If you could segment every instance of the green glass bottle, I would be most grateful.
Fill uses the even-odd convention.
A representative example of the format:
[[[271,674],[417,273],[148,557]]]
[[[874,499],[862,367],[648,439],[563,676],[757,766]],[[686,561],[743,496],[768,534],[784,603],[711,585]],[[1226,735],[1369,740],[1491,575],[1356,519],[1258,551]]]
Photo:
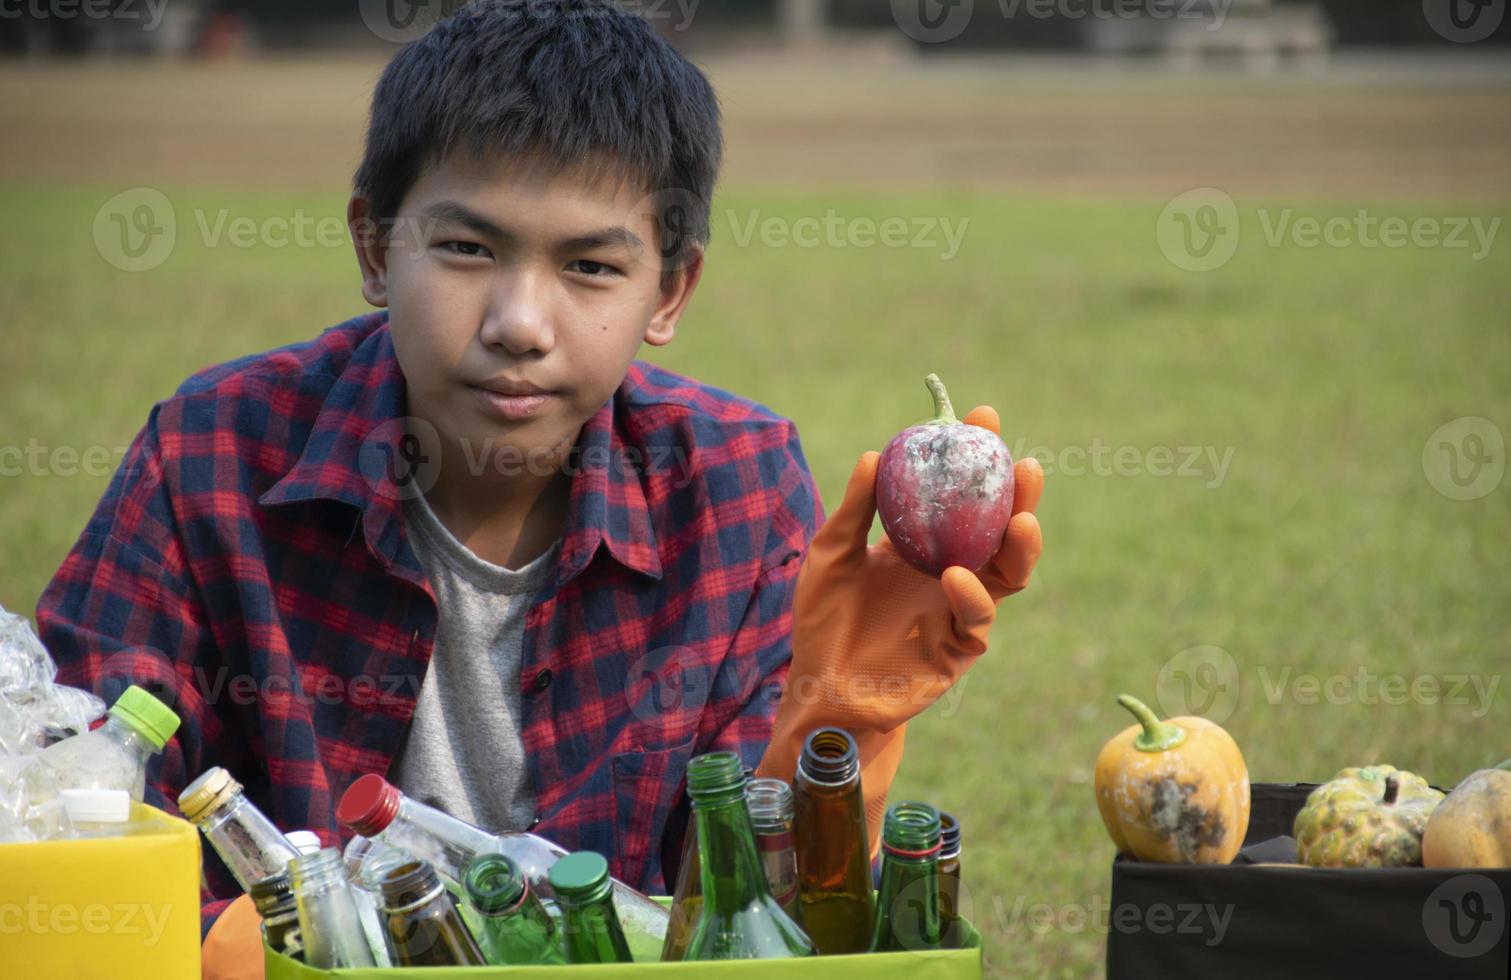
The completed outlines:
[[[699,864],[696,825],[690,822],[685,832],[684,843],[670,911],[670,916],[660,958],[664,962],[675,962],[683,959],[702,910],[701,873]]]
[[[874,952],[934,949],[940,948],[942,932],[940,914],[938,866],[941,841],[940,813],[927,803],[905,802],[888,807],[883,826],[882,845],[883,859],[881,884],[877,894],[876,913],[869,949]]]
[[[686,785],[697,827],[703,908],[684,957],[688,960],[765,959],[816,955],[813,943],[773,897],[756,847],[755,836],[745,799],[746,779],[735,752],[714,752],[695,757],[688,765]]]
[[[868,948],[874,916],[867,829],[856,742],[846,731],[836,728],[819,728],[804,741],[793,785],[797,863],[803,924],[821,955],[860,953]]]
[[[560,906],[564,956],[568,963],[593,963],[634,962],[612,900],[612,884],[607,861],[597,852],[582,851],[570,854],[556,861],[548,871],[548,879]]]
[[[555,924],[532,890],[524,873],[512,859],[503,854],[483,854],[474,859],[465,869],[463,883],[469,903],[477,913],[478,930],[476,937],[489,965],[520,965],[564,962]]]

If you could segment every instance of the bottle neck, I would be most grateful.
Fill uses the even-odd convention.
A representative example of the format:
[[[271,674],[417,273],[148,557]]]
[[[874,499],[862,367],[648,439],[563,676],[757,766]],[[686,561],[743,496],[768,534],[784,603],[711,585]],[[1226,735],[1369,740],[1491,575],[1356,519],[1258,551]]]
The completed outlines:
[[[198,815],[195,822],[244,890],[249,890],[253,884],[285,869],[298,852],[256,806],[238,792],[223,804]]]
[[[160,747],[139,730],[118,716],[112,714],[99,730],[127,750],[144,763],[153,755],[161,751]]]
[[[705,909],[720,914],[730,914],[763,897],[770,898],[769,888],[757,851],[751,819],[743,799],[739,799],[710,806],[694,805],[700,853],[700,870]]]

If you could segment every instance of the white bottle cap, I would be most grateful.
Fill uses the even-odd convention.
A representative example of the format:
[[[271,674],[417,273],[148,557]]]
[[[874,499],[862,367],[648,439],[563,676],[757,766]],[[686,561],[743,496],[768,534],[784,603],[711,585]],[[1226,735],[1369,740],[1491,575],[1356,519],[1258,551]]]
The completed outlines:
[[[75,823],[124,823],[129,820],[131,799],[128,791],[116,789],[63,789],[60,794],[71,821]]]
[[[296,830],[288,832],[285,836],[288,841],[301,855],[314,853],[320,851],[323,846],[319,838],[314,832],[307,830]]]

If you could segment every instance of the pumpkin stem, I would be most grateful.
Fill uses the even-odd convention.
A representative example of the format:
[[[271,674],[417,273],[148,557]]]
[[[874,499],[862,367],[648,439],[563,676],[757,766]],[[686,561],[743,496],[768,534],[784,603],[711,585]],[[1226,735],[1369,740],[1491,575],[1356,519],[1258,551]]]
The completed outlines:
[[[935,418],[930,421],[938,424],[952,424],[958,421],[954,413],[953,407],[944,385],[937,374],[931,373],[926,378],[926,385],[933,399],[935,412]]]
[[[1118,704],[1131,712],[1143,727],[1143,731],[1136,736],[1133,743],[1138,750],[1146,752],[1158,752],[1170,749],[1182,743],[1186,737],[1186,731],[1179,726],[1159,720],[1153,711],[1141,701],[1130,695],[1122,694],[1117,699]]]
[[[1399,780],[1397,776],[1393,774],[1386,777],[1384,795],[1382,802],[1387,805],[1391,805],[1395,803],[1397,799],[1399,788]]]

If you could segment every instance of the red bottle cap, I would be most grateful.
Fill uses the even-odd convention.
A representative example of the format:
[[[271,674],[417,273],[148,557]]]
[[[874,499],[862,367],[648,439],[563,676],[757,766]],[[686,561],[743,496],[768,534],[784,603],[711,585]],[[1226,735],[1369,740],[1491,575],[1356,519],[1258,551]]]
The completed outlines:
[[[338,804],[336,814],[339,822],[359,835],[372,838],[387,828],[397,814],[402,796],[399,790],[378,774],[367,774],[360,777],[348,787]]]

